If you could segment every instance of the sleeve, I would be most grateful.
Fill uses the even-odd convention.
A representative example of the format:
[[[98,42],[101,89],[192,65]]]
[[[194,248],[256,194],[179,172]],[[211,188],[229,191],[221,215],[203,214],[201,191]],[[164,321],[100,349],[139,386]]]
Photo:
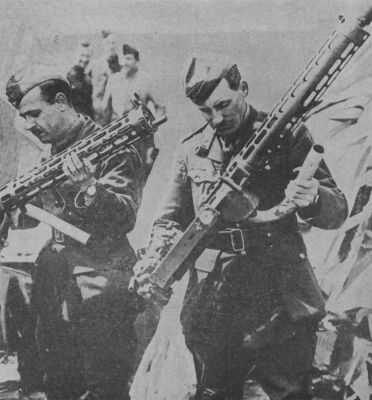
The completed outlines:
[[[152,78],[149,77],[147,80],[146,91],[146,103],[151,102],[153,103],[156,113],[158,118],[161,117],[166,114],[166,108],[162,100],[158,90]]]
[[[123,154],[113,156],[102,164],[99,173],[97,191],[93,200],[89,205],[85,205],[84,194],[80,192],[75,199],[75,203],[87,224],[87,230],[92,234],[96,233],[113,237],[121,236],[127,233],[133,229],[136,221],[137,212],[142,198],[142,192],[145,182],[145,177],[142,163],[135,149],[130,148]]]
[[[187,159],[181,142],[177,149],[173,160],[170,178],[167,185],[166,190],[156,214],[156,218],[152,229],[150,241],[146,249],[146,253],[145,258],[149,266],[153,264],[150,260],[158,260],[163,258],[167,253],[171,247],[182,235],[182,233],[192,220],[194,216],[190,185],[187,178]]]
[[[104,66],[97,62],[96,64],[92,65],[91,70],[91,74],[90,72],[93,88],[93,99],[96,100],[102,101],[103,95],[104,97],[105,90],[108,80],[109,77],[105,70]]]
[[[111,89],[112,85],[112,81],[111,77],[109,77],[104,92],[101,105],[100,106],[101,108],[102,118],[101,122],[102,126],[103,126],[110,122],[113,113],[112,104],[112,94],[111,96],[112,91]]]
[[[172,221],[178,224],[183,230],[187,227],[194,217],[191,193],[191,188],[187,178],[187,157],[185,153],[183,144],[181,143],[176,150],[172,165],[170,178],[167,185],[165,193],[157,213],[157,217],[156,221]]]
[[[316,204],[309,206],[298,211],[299,216],[306,222],[314,226],[324,229],[336,229],[340,227],[346,219],[348,214],[348,206],[345,196],[337,186],[326,164],[323,159],[313,177],[319,181],[319,197]],[[290,155],[290,166],[292,170],[301,166],[313,144],[313,140],[308,130],[305,125],[301,125],[294,134],[292,139]]]

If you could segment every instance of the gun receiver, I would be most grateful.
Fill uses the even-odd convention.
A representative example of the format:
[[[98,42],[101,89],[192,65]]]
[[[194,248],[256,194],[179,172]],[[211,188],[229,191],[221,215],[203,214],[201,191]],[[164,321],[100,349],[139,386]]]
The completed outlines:
[[[40,193],[57,186],[69,178],[63,172],[62,167],[64,160],[68,154],[76,153],[80,158],[87,158],[94,164],[101,162],[114,155],[122,153],[131,145],[140,140],[145,138],[154,133],[159,125],[166,121],[166,117],[156,121],[151,113],[145,105],[139,104],[133,110],[85,138],[80,140],[64,151],[51,157],[25,174],[9,182],[0,188],[0,203],[5,212],[26,204]]]
[[[0,248],[4,245],[8,227],[10,223],[7,214],[11,210],[25,205],[39,194],[64,182],[69,178],[63,172],[62,167],[65,157],[69,154],[75,153],[80,157],[89,159],[94,164],[104,161],[110,157],[124,152],[130,146],[140,140],[154,134],[158,126],[167,120],[166,115],[157,121],[145,105],[139,103],[133,110],[104,127],[97,130],[85,138],[75,143],[64,151],[50,158],[23,175],[9,182],[0,188],[0,208],[4,213],[3,220],[0,224]],[[90,235],[70,224],[31,205],[27,205],[25,209],[27,214],[40,221],[47,223],[67,235],[84,244],[88,241]]]
[[[371,22],[372,16],[372,5],[365,12],[357,18],[340,18],[339,24],[335,30],[321,47],[276,106],[268,115],[259,128],[241,150],[230,162],[225,172],[217,182],[212,186],[208,197],[200,209],[196,217],[186,230],[183,236],[174,245],[166,256],[155,268],[150,277],[150,281],[155,288],[166,289],[176,280],[180,278],[183,263],[202,238],[212,229],[218,219],[219,214],[218,210],[219,206],[226,196],[234,189],[246,195],[248,199],[252,200],[249,190],[250,185],[263,168],[270,169],[272,156],[280,147],[285,136],[283,132],[293,132],[304,119],[313,106],[317,104],[325,92],[367,39],[370,34],[362,28]],[[278,217],[277,212],[263,215],[255,221],[252,217],[253,222],[267,222],[269,216]],[[296,210],[287,208],[283,216]],[[253,207],[251,215],[255,212]]]

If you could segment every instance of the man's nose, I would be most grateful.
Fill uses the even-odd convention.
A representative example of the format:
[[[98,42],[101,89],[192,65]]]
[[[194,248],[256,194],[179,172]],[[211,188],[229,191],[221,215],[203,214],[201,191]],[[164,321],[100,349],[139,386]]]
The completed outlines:
[[[27,117],[25,121],[25,122],[24,126],[26,130],[30,131],[31,130],[35,127],[35,120],[33,118]]]
[[[212,112],[212,122],[213,126],[218,126],[223,120],[223,116],[221,112],[222,111],[214,110]]]

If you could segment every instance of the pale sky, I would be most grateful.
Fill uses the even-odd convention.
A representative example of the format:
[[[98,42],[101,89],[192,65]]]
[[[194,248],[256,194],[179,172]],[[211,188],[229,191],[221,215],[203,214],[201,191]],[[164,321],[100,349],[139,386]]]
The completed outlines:
[[[143,33],[160,32],[164,33],[207,32],[223,32],[280,30],[310,30],[335,18],[349,6],[355,8],[356,4],[363,2],[358,0],[65,0],[61,1],[53,0],[0,0],[1,11],[0,24],[19,23],[25,29],[37,34],[54,32],[67,33],[93,33],[108,27],[117,32],[128,33]]]

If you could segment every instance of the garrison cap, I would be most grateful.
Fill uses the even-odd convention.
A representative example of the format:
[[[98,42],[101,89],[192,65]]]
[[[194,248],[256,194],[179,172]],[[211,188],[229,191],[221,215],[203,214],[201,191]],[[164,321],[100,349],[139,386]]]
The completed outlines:
[[[42,64],[33,64],[20,69],[14,74],[11,76],[6,85],[6,95],[9,101],[14,107],[18,107],[23,97],[34,88],[49,81],[62,81],[69,85],[68,81],[51,66]]]
[[[103,30],[102,29],[101,34],[103,38],[104,39],[105,39],[114,32],[110,31],[111,30]]]
[[[130,54],[132,54],[138,62],[139,58],[139,51],[135,48],[127,44],[124,44],[123,47],[123,55]]]
[[[189,98],[197,105],[204,103],[212,93],[221,81],[236,65],[229,57],[216,54],[208,54],[190,57],[185,64],[182,77],[182,85],[186,95]],[[239,82],[240,80],[240,75],[237,69],[235,68],[237,73],[239,74]]]
[[[90,48],[91,43],[87,40],[81,40],[79,43],[80,46],[88,48],[89,46]]]

